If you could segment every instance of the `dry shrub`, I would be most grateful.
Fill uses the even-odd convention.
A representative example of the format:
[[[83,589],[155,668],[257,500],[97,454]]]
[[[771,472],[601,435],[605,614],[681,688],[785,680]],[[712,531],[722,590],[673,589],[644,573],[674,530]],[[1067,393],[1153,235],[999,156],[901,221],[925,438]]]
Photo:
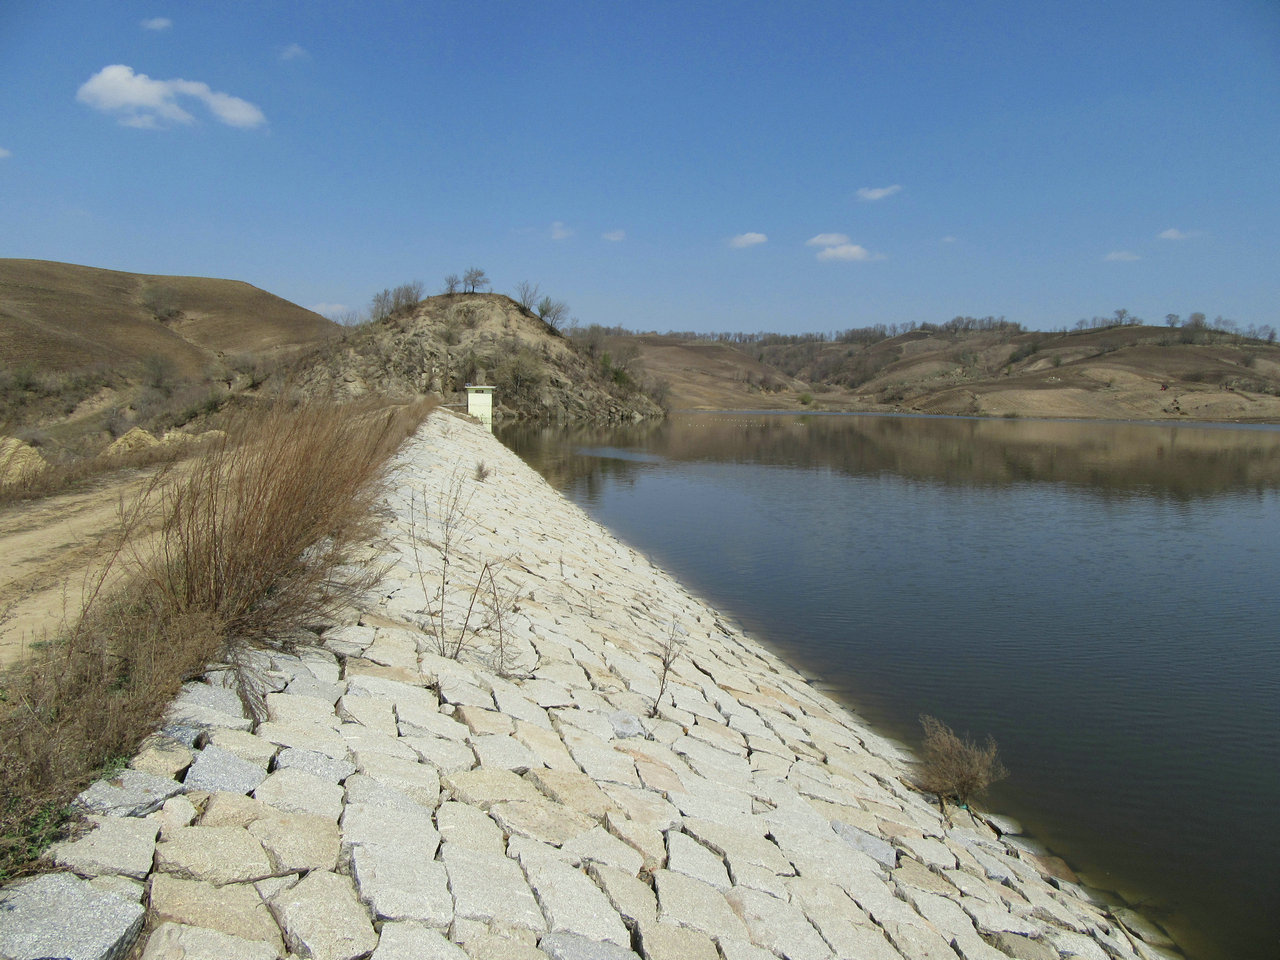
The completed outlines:
[[[922,714],[920,721],[925,733],[923,762],[918,784],[925,790],[938,796],[941,804],[950,799],[963,806],[973,797],[982,795],[991,784],[1007,777],[1008,773],[999,759],[997,744],[989,735],[984,746],[980,746],[970,739],[960,737],[948,726],[932,716]]]
[[[0,684],[0,879],[26,867],[52,837],[70,799],[107,765],[132,755],[143,738],[156,729],[182,683],[203,673],[212,662],[240,665],[250,643],[286,639],[300,628],[315,625],[360,596],[379,572],[355,563],[355,552],[377,528],[375,512],[388,458],[430,411],[430,403],[377,408],[315,403],[295,406],[281,401],[264,414],[248,417],[209,447],[172,484],[160,473],[142,499],[122,517],[123,545],[87,593],[80,619]],[[120,588],[108,594],[101,588],[113,566],[127,565],[129,575]],[[157,533],[146,532],[159,512]]]

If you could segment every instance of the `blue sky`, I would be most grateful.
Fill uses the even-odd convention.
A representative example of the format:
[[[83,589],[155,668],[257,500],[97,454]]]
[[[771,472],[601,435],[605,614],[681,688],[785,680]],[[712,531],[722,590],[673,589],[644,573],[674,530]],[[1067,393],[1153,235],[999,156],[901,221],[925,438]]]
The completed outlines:
[[[358,310],[381,288],[420,278],[433,293],[447,274],[480,265],[503,293],[527,279],[568,303],[579,320],[641,329],[806,331],[993,314],[1048,330],[1121,307],[1150,320],[1199,310],[1247,324],[1280,324],[1280,0],[729,2],[218,2],[6,0],[0,7],[0,255],[65,261],[139,272],[240,278],[306,306]]]

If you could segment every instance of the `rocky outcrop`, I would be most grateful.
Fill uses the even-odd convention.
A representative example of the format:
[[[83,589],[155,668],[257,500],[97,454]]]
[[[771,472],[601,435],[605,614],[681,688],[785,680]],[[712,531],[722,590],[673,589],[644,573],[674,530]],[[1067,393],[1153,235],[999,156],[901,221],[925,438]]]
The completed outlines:
[[[368,609],[318,636],[314,648],[254,655],[266,715],[249,717],[223,671],[186,686],[163,729],[122,775],[87,792],[81,801],[95,811],[88,836],[53,849],[52,857],[80,876],[56,880],[106,900],[117,945],[130,938],[148,901],[151,924],[142,957],[497,958],[606,958],[1007,960],[1014,957],[1140,960],[1164,956],[1157,927],[1119,917],[1025,851],[1005,819],[944,815],[909,784],[909,757],[567,502],[480,427],[439,413],[403,451],[383,556],[391,571]],[[467,505],[450,577],[469,588],[490,566],[498,592],[519,598],[504,609],[502,626],[464,639],[459,658],[445,657],[425,611],[436,606],[432,579],[419,577],[413,553],[428,548],[421,504],[446,501],[454,491]],[[75,906],[20,929],[5,917],[0,956],[70,956],[55,938],[29,948],[47,927],[86,929],[91,906]],[[462,614],[446,603],[446,633],[460,627]]]

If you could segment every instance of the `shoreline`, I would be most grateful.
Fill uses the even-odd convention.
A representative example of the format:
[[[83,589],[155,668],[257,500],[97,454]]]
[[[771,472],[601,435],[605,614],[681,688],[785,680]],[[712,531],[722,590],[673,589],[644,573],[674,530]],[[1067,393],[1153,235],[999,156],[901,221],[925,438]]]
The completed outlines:
[[[53,897],[81,936],[98,915],[118,917],[100,937],[124,948],[146,922],[144,959],[185,956],[464,957],[820,958],[833,956],[1045,960],[1059,955],[1121,960],[1171,957],[1157,928],[1126,914],[1128,926],[1028,850],[1003,818],[954,812],[949,819],[906,783],[911,756],[573,505],[479,425],[438,411],[398,455],[379,560],[391,566],[373,604],[321,634],[318,647],[257,655],[268,719],[254,724],[219,671],[184,689],[165,728],[120,775],[81,795],[96,815],[95,830],[50,852],[68,874],[50,874],[0,890],[10,910],[21,887],[42,898],[45,927]],[[450,609],[462,624],[474,583],[515,599],[499,628],[477,636],[461,659],[442,657],[422,618],[435,581],[420,577],[413,547],[428,570],[432,526],[451,501],[458,507]],[[14,952],[12,925],[0,934],[0,956]]]

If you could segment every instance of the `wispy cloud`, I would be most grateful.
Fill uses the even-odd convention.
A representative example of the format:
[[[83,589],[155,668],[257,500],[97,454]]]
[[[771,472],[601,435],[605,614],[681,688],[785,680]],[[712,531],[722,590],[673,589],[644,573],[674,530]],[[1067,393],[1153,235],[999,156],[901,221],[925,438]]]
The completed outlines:
[[[729,245],[734,248],[740,249],[762,244],[768,241],[767,235],[756,232],[748,232],[732,237],[729,241]]]
[[[552,240],[557,241],[566,240],[574,235],[574,231],[561,221],[556,221],[552,223],[550,230],[550,236]]]
[[[859,200],[870,202],[877,201],[890,197],[898,193],[903,189],[901,185],[895,184],[889,186],[872,188],[870,187],[864,187],[857,190],[857,196]]]
[[[9,150],[4,148],[0,148],[0,159],[5,159],[12,156],[12,152]]]
[[[1111,251],[1105,256],[1104,260],[1110,262],[1129,262],[1142,260],[1141,256],[1131,251],[1125,250]]]
[[[947,244],[957,243],[957,238],[952,235],[948,235],[941,238],[941,242]]]
[[[611,242],[623,242],[626,238],[626,231],[619,229],[606,232],[607,233],[602,234],[602,239]]]
[[[156,17],[142,20],[139,24],[143,29],[153,31],[163,31],[171,28],[173,24],[172,19],[165,17]]]
[[[1188,239],[1197,235],[1197,231],[1182,231],[1175,228],[1170,228],[1158,233],[1158,238],[1166,240],[1181,240]]]
[[[191,124],[195,119],[178,101],[179,97],[193,98],[203,103],[219,121],[230,126],[247,129],[264,125],[267,119],[260,108],[246,100],[211,89],[206,83],[179,79],[155,80],[145,74],[135,73],[131,67],[118,64],[105,67],[82,85],[77,92],[77,100],[103,112],[116,115],[122,125],[152,129],[174,123]]]
[[[850,239],[847,235],[838,233],[823,233],[815,236],[806,241],[806,246],[832,247],[849,243]]]
[[[280,60],[287,61],[309,58],[309,53],[300,45],[296,43],[290,43],[280,52]]]
[[[821,261],[872,261],[885,259],[884,254],[874,253],[859,244],[844,243],[825,248],[817,254],[817,259]]]

